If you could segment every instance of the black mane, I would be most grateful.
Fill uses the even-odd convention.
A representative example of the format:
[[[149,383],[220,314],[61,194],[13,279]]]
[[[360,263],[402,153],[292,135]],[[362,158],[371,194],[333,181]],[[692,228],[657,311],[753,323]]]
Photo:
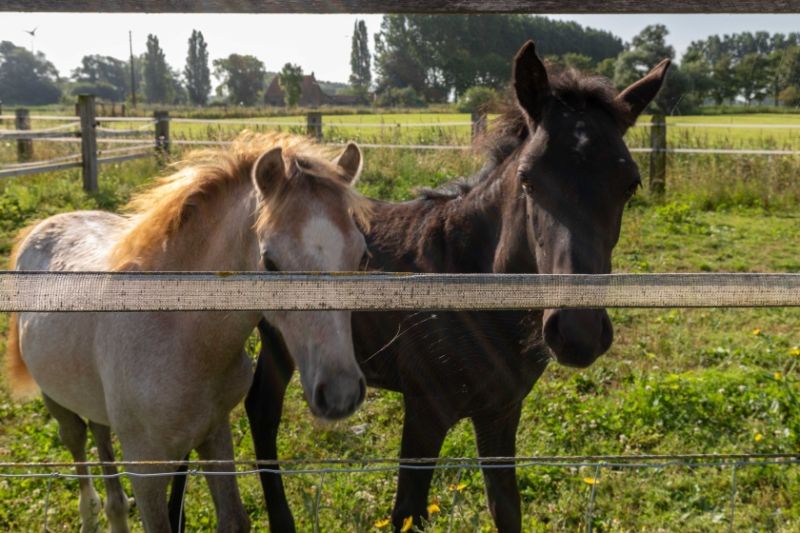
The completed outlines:
[[[471,176],[458,178],[435,188],[421,188],[416,190],[418,198],[425,200],[446,200],[458,198],[467,194],[491,174],[497,167],[514,153],[528,138],[530,131],[526,116],[509,97],[499,118],[492,121],[489,131],[476,139],[473,145],[473,150],[486,154],[488,160],[481,169]],[[571,68],[561,71],[549,72],[549,80],[553,96],[572,109],[581,110],[591,107],[597,107],[608,113],[623,130],[631,126],[628,106],[616,99],[618,92],[607,77],[586,74]]]

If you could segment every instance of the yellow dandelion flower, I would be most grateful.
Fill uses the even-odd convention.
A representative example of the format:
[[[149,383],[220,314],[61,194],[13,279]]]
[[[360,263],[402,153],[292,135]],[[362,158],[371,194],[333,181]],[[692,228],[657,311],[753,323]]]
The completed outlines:
[[[800,356],[800,346],[795,346],[791,348],[789,352],[791,356]]]
[[[430,504],[427,508],[428,513],[430,514],[434,514],[440,512],[440,508],[438,504],[434,502]]]
[[[599,480],[593,477],[584,477],[583,480],[583,482],[589,485],[595,485],[600,482],[599,481]]]
[[[754,439],[756,442],[760,442],[764,438],[762,434],[761,433],[757,433],[754,435]]]
[[[756,328],[752,330],[752,334],[755,336],[761,335],[762,332],[761,328]]]
[[[381,529],[387,527],[390,523],[390,519],[388,518],[383,518],[385,519],[378,520],[374,523],[374,527]]]
[[[774,379],[779,381],[783,379],[783,373],[779,371],[776,371],[773,375]]]
[[[413,517],[409,516],[404,519],[401,529],[401,533],[404,533],[408,531],[412,528],[413,524]]]
[[[464,490],[467,486],[466,483],[461,482],[457,484],[450,484],[449,486],[449,490],[454,491],[460,492]]]

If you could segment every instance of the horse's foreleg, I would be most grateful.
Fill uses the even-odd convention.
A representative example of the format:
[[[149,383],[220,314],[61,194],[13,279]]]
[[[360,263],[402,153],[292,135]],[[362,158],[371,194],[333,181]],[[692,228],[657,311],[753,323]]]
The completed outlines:
[[[185,513],[183,507],[188,474],[188,465],[182,465],[177,470],[177,474],[173,476],[170,491],[168,504],[169,510],[170,522],[173,533],[184,533],[186,524]],[[190,457],[188,453],[183,460],[188,461]]]
[[[252,385],[245,401],[245,405],[254,443],[256,458],[261,461],[277,461],[277,439],[286,388],[290,380],[294,367],[291,357],[277,331],[262,320],[259,327],[262,344]],[[260,472],[260,478],[267,508],[271,530],[290,533],[295,531],[293,516],[287,501],[281,475],[276,473]],[[260,465],[261,469],[278,470],[280,466],[276,464]]]
[[[55,402],[47,396],[43,395],[44,401],[48,410],[57,421],[59,425],[59,434],[62,441],[71,453],[75,462],[81,463],[86,462],[87,425],[78,415]],[[98,521],[101,510],[101,501],[89,477],[79,477],[79,483],[80,491],[79,508],[81,519],[81,533],[95,533],[99,527]],[[77,475],[86,476],[90,473],[86,466],[76,466]]]
[[[148,439],[143,439],[141,428],[122,428],[116,425],[115,430],[122,445],[124,460],[134,462],[149,462],[154,464],[134,464],[127,467],[129,473],[137,508],[144,526],[144,530],[148,533],[167,533],[172,531],[170,525],[167,504],[167,487],[170,481],[171,473],[167,467],[155,463],[165,461],[171,461],[181,459],[180,455],[176,456],[166,452],[163,443],[154,442]]]
[[[421,527],[423,520],[428,518],[427,500],[434,468],[403,468],[404,464],[415,467],[426,466],[434,466],[435,462],[417,463],[404,463],[402,459],[413,459],[438,457],[443,441],[452,423],[437,416],[438,410],[428,402],[423,400],[411,400],[405,396],[405,415],[401,447],[401,466],[398,478],[398,488],[392,516],[393,527],[397,531],[401,530],[408,517],[412,518],[414,526]]]
[[[207,473],[206,477],[215,507],[217,518],[217,531],[235,533],[250,531],[250,523],[241,500],[236,477],[232,475],[220,475],[215,472],[234,472],[235,468],[232,462],[234,458],[232,438],[228,419],[226,416],[224,422],[211,432],[208,438],[197,450],[201,459],[209,461],[231,461],[227,464],[210,465],[204,468]]]
[[[128,523],[129,504],[128,499],[117,476],[117,467],[109,465],[103,466],[105,488],[107,492],[105,510],[109,525],[112,533],[125,533],[129,532]],[[89,426],[95,439],[100,459],[104,462],[111,462],[115,460],[111,438],[110,427],[90,422]]]
[[[515,533],[521,531],[521,522],[520,499],[515,470],[512,462],[493,462],[486,465],[483,469],[488,505],[498,531],[502,533]],[[478,450],[480,457],[515,457],[516,434],[521,412],[521,404],[517,404],[506,412],[493,416],[473,417],[473,424],[475,429]],[[498,468],[490,465],[510,465]]]

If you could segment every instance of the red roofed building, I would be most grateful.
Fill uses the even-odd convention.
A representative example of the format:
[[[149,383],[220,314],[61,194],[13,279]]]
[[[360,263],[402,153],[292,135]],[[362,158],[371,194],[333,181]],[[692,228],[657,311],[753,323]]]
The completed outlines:
[[[310,75],[304,75],[301,84],[301,93],[298,105],[301,107],[308,107],[312,108],[324,105],[354,105],[358,102],[354,96],[348,95],[329,95],[323,92],[312,71]],[[278,76],[275,76],[266,91],[264,97],[265,104],[273,106],[285,106],[285,98],[284,92],[279,83]]]

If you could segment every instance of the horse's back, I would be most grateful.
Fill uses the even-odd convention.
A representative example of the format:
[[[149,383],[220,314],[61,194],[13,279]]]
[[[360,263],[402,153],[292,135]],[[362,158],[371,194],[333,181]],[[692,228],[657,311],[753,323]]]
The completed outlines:
[[[101,211],[80,211],[52,216],[36,224],[20,245],[16,266],[17,270],[78,271],[106,270],[108,264],[107,259],[112,248],[127,223],[127,219],[118,215]]]
[[[37,384],[56,402],[99,423],[108,423],[103,388],[98,375],[94,357],[95,332],[102,317],[95,313],[24,312],[19,314],[18,327],[21,357]],[[20,242],[15,266],[16,270],[65,271],[95,271],[108,269],[108,255],[127,221],[121,216],[99,211],[81,211],[52,216],[36,224]]]

